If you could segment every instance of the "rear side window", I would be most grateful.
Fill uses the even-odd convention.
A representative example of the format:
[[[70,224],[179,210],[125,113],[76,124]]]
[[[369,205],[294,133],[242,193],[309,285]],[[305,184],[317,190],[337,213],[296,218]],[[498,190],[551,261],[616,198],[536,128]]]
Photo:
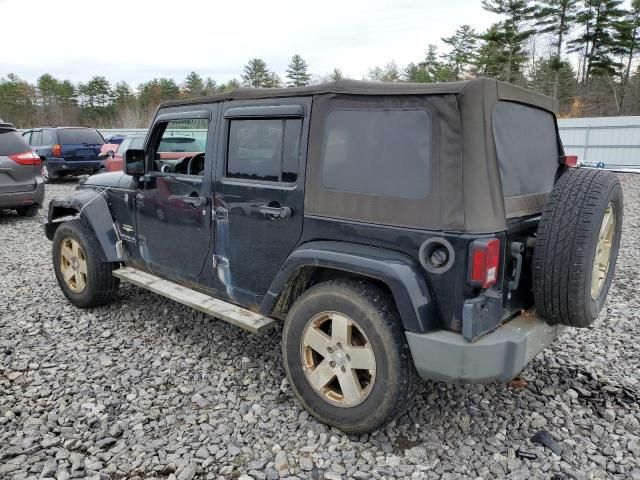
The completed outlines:
[[[430,180],[432,141],[432,121],[430,112],[426,110],[334,110],[327,116],[322,150],[323,164],[323,182],[326,188],[344,192],[405,198],[423,198],[428,195],[430,188]]]
[[[129,148],[134,149],[142,149],[144,145],[144,137],[137,137],[132,139],[131,144]]]
[[[295,183],[298,175],[300,155],[300,139],[302,127],[302,119],[248,119],[244,120],[230,120],[226,177],[233,178],[285,183]]]
[[[502,101],[495,106],[492,120],[502,186],[504,197],[511,197],[547,193],[552,189],[558,165],[558,154],[557,134],[554,116],[547,111],[512,102]]]
[[[101,145],[105,143],[100,133],[95,130],[89,129],[60,129],[58,133],[61,144],[96,144]]]
[[[11,130],[0,130],[0,156],[8,156],[20,153],[28,152],[31,149],[18,132]]]
[[[54,132],[51,130],[43,130],[42,133],[42,144],[45,145],[52,145],[56,143],[55,138]]]
[[[38,130],[40,131],[34,131],[32,134],[30,142],[31,145],[38,146],[42,145],[42,131]]]

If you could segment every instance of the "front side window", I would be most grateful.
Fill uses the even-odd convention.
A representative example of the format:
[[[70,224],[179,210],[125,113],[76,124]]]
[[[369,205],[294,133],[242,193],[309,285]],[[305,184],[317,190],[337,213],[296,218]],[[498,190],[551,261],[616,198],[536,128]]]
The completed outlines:
[[[298,177],[300,154],[300,139],[302,127],[302,119],[239,119],[230,121],[229,128],[226,177],[230,178],[283,183],[295,183]]]
[[[424,198],[429,193],[432,143],[432,126],[431,115],[428,110],[386,110],[346,109],[331,111],[327,117],[322,148],[323,174],[323,183],[327,189],[349,193],[408,198]]]
[[[153,155],[152,170],[164,174],[178,174],[203,176],[205,167],[205,155],[207,144],[209,120],[205,119],[182,119],[163,122],[158,125],[159,131],[152,149]]]

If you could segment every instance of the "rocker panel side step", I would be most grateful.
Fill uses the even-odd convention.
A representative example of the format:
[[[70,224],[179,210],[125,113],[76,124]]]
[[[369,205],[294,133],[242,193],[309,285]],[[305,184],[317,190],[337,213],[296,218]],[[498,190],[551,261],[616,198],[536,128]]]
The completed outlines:
[[[146,289],[150,291],[193,308],[197,310],[225,321],[255,333],[260,333],[270,328],[276,324],[277,320],[262,315],[230,303],[218,299],[170,281],[131,267],[124,267],[114,271],[113,275],[125,281]]]

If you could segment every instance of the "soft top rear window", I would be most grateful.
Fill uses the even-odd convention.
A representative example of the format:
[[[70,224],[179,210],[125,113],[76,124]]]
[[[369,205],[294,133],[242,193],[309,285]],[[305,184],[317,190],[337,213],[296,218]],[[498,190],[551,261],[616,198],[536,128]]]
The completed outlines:
[[[28,152],[30,148],[21,135],[16,130],[10,130],[0,129],[0,156],[8,156],[20,153]]]
[[[525,196],[550,192],[553,186],[559,158],[556,124],[553,114],[544,110],[513,102],[499,101],[494,109],[492,121],[503,192],[504,197]]]
[[[96,144],[100,145],[104,144],[104,140],[100,133],[92,129],[58,129],[59,144]]]

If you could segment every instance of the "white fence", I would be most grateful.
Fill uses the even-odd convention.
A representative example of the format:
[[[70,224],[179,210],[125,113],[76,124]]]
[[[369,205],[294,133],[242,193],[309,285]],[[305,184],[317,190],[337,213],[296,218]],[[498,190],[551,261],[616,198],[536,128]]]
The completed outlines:
[[[629,116],[627,117],[605,117],[570,119],[559,119],[560,134],[567,154],[577,155],[585,165],[593,166],[602,165],[606,168],[640,170],[640,116]]]

